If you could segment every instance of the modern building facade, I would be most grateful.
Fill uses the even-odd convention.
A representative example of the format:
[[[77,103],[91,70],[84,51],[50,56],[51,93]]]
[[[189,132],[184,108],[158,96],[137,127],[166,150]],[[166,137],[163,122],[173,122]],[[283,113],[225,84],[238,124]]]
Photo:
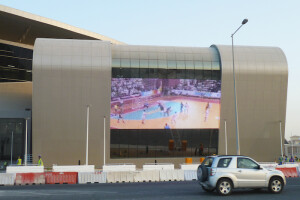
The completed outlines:
[[[100,168],[104,162],[104,151],[106,163],[134,163],[139,166],[144,163],[165,162],[182,163],[185,157],[195,157],[195,161],[202,155],[225,154],[225,130],[227,134],[228,154],[236,154],[236,143],[234,109],[232,62],[231,46],[216,45],[206,48],[172,47],[121,45],[116,45],[101,41],[37,39],[34,47],[33,66],[33,127],[33,154],[45,154],[47,164],[74,164],[85,161],[87,114],[87,105],[91,105],[89,119],[89,161]],[[236,46],[236,76],[241,154],[250,156],[261,161],[274,161],[280,154],[280,121],[285,122],[287,83],[287,64],[285,56],[279,48],[265,47]],[[186,114],[186,102],[190,110]],[[282,132],[284,132],[284,123],[282,123]],[[168,107],[171,111],[167,112]]]
[[[6,7],[0,6],[0,20],[7,28],[0,31],[1,92],[0,109],[0,135],[1,139],[0,160],[9,160],[12,153],[13,159],[24,154],[25,134],[25,118],[28,118],[29,135],[28,152],[33,155],[33,162],[37,162],[37,155],[41,154],[45,165],[50,167],[54,164],[63,165],[85,164],[86,156],[87,116],[89,117],[89,163],[101,168],[104,163],[135,163],[139,167],[145,163],[164,162],[183,163],[185,157],[192,157],[195,162],[199,162],[199,157],[214,154],[236,154],[236,140],[234,106],[232,59],[231,45],[213,45],[204,48],[127,45],[116,40],[44,18]],[[280,154],[280,134],[284,142],[288,72],[287,61],[281,49],[276,47],[235,46],[236,84],[241,154],[253,157],[259,161],[274,161]],[[17,134],[18,139],[12,140],[13,131]],[[16,148],[11,152],[11,143]],[[13,35],[14,30],[20,34]],[[89,104],[89,114],[86,112]]]

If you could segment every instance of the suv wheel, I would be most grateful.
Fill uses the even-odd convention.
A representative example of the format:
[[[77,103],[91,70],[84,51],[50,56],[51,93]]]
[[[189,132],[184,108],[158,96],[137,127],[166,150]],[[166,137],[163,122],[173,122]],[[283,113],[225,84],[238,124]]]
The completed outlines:
[[[216,187],[217,192],[221,195],[224,196],[230,195],[232,191],[233,187],[232,181],[230,179],[224,178],[222,179],[220,179],[217,184]]]
[[[269,191],[273,193],[276,193],[277,194],[282,192],[284,185],[282,179],[278,177],[275,177],[271,178],[271,179],[269,183]]]

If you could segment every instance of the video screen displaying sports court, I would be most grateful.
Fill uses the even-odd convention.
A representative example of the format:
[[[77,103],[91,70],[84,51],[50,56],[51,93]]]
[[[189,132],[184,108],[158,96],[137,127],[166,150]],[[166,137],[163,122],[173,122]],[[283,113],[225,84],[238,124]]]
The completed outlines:
[[[143,78],[112,78],[111,83],[111,129],[218,129],[220,121],[220,108],[221,86],[221,80],[175,79]]]

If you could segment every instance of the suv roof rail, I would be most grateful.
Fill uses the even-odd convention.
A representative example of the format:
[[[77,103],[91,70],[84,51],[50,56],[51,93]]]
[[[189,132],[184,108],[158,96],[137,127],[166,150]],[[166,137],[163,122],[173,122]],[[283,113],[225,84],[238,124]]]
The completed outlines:
[[[247,157],[249,156],[239,155],[219,155],[216,157],[221,157],[232,156],[236,156],[239,157],[237,156],[242,157]]]

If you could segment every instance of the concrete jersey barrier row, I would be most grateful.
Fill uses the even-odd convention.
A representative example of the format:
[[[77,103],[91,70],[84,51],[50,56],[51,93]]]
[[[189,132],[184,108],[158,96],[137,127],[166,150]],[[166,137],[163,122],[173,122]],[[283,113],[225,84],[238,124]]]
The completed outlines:
[[[86,172],[79,172],[78,175],[78,182],[79,184],[94,183],[106,183],[107,178],[107,174],[104,172],[96,172],[92,173]]]
[[[154,170],[126,171],[113,171],[105,172],[101,171],[95,172],[57,172],[35,173],[4,173],[0,174],[0,185],[15,185],[42,184],[76,184],[97,183],[101,183],[144,182],[172,181],[190,181],[197,180],[197,170],[191,170],[173,169],[169,170],[165,168],[162,170],[158,170],[159,167]],[[275,165],[274,163],[266,163],[261,166],[266,165],[270,167],[268,168],[273,168],[282,171],[286,177],[298,177],[300,165],[298,164]],[[196,168],[194,165],[192,168]]]
[[[160,170],[174,170],[174,164],[170,163],[145,163],[147,164],[143,165],[143,170],[145,171]]]
[[[110,164],[108,165],[103,165],[103,171],[106,172],[114,172],[129,171],[136,171],[136,165],[132,164]]]
[[[43,173],[44,171],[44,166],[7,166],[6,171],[6,173]]]
[[[160,181],[184,181],[184,171],[182,170],[177,169],[175,170],[162,170],[159,172],[160,176]]]
[[[16,177],[16,174],[14,173],[0,173],[0,185],[4,185],[5,186],[10,185],[14,185]]]

